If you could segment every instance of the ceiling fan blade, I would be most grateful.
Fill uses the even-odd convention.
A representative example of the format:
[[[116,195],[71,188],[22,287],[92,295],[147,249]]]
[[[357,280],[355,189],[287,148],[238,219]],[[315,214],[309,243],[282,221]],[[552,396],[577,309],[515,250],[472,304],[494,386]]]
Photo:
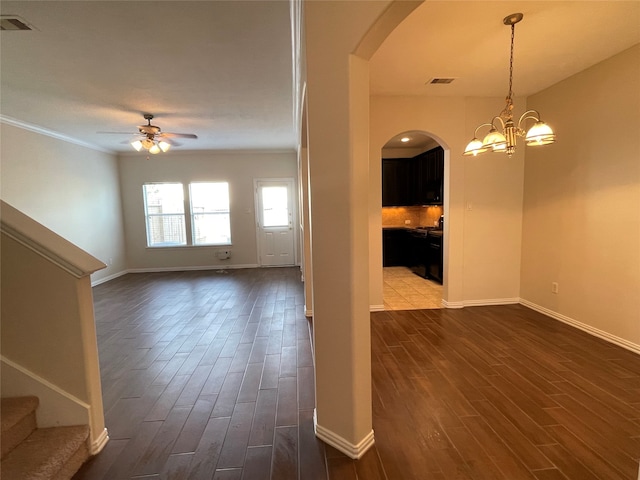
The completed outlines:
[[[197,135],[193,134],[183,133],[178,133],[162,132],[159,134],[155,136],[158,136],[170,138],[183,138],[198,139]]]
[[[182,143],[166,138],[168,139],[161,139],[164,141],[168,143],[173,146],[182,146]]]
[[[128,135],[139,135],[139,133],[135,132],[136,133],[128,132],[120,132],[102,131],[98,131],[97,134],[109,134]]]

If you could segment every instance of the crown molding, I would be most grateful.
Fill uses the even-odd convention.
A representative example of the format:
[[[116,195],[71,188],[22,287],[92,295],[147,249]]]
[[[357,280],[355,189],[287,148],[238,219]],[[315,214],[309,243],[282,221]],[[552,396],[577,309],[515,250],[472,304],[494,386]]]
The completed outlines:
[[[72,137],[67,136],[54,131],[7,116],[0,114],[0,122],[9,125],[53,138],[94,150],[114,155],[118,153],[117,152],[99,147]]]

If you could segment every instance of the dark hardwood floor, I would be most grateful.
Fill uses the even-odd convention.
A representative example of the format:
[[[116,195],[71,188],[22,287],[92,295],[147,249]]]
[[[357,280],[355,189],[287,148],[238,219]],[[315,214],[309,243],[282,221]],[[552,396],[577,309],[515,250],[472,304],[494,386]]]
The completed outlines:
[[[127,275],[94,288],[106,420],[111,440],[102,452],[82,468],[73,480],[148,478],[177,479],[427,480],[432,479],[637,480],[640,454],[640,356],[610,344],[519,305],[372,313],[372,361],[375,446],[356,462],[316,439],[313,432],[314,385],[308,322],[303,315],[303,297],[298,268],[285,268]]]
[[[111,438],[106,447],[74,476],[74,480],[149,478],[178,479],[327,479],[324,444],[316,439],[313,430],[314,387],[309,325],[303,310],[304,299],[299,269],[295,268],[262,269],[144,274],[130,274],[93,288],[106,423]]]
[[[441,479],[636,480],[639,474],[640,442],[640,356],[587,334],[522,306],[504,306],[374,313],[372,317],[372,369],[374,389],[373,419],[377,451],[389,479]],[[335,478],[356,478],[352,474]]]

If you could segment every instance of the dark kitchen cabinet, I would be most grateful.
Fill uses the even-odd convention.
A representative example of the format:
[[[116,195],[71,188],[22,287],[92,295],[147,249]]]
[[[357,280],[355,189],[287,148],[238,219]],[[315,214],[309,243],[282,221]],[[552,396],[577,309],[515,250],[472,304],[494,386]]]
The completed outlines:
[[[412,159],[414,163],[412,175],[415,179],[413,182],[412,205],[438,204],[442,204],[444,169],[444,152],[441,146],[420,154]]]
[[[385,228],[383,231],[383,267],[398,266],[406,266],[409,259],[407,246],[409,239],[408,233],[405,229],[399,228]]]
[[[382,206],[402,206],[442,204],[444,165],[444,151],[440,146],[412,158],[382,159]]]
[[[426,231],[422,229],[388,228],[383,228],[383,267],[400,266],[407,266],[416,274],[424,278],[428,278],[443,283],[443,251],[442,246],[443,230],[435,229]]]
[[[409,260],[406,265],[416,274],[424,278],[427,278],[429,260],[428,256],[429,252],[427,236],[422,232],[414,231],[409,233]]]
[[[382,159],[382,206],[403,206],[408,205],[409,198],[409,161],[412,159],[398,158],[392,159]]]
[[[436,232],[429,232],[427,237],[428,241],[428,261],[427,276],[439,283],[443,283],[443,258],[442,231]]]

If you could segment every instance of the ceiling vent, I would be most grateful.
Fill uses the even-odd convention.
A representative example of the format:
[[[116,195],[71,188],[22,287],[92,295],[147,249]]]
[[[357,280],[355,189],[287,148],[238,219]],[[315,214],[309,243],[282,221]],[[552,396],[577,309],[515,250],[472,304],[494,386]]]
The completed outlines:
[[[427,85],[434,84],[448,84],[452,83],[455,79],[456,78],[437,77],[436,78],[432,78],[426,82]]]
[[[33,29],[25,20],[17,16],[13,15],[2,15],[0,18],[0,30],[4,31],[31,30]]]

